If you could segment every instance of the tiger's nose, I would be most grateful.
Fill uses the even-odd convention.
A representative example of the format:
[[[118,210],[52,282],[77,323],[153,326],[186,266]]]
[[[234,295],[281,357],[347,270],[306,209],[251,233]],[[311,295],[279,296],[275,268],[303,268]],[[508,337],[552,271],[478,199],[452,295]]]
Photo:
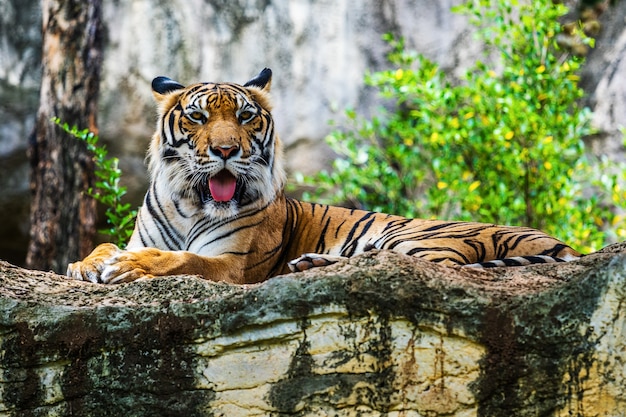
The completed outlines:
[[[236,145],[232,146],[223,146],[211,147],[211,152],[225,160],[230,158],[236,154],[239,151],[240,147]]]

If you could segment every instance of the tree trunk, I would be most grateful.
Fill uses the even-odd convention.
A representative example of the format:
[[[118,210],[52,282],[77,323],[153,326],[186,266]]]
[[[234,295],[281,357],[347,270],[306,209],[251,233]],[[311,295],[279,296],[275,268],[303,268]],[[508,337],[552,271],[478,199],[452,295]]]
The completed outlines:
[[[29,416],[181,416],[258,416],[365,416],[369,417],[470,416],[562,417],[623,416],[626,406],[626,244],[621,244],[576,262],[485,270],[450,268],[390,252],[373,251],[329,267],[278,277],[258,285],[226,285],[188,276],[168,277],[110,286],[74,281],[40,271],[28,271],[0,263],[0,415],[8,417]]]
[[[101,0],[42,0],[43,30],[42,77],[39,108],[34,135],[29,146],[29,155],[31,162],[31,211],[30,240],[26,262],[27,266],[34,269],[51,269],[57,272],[64,272],[67,264],[85,256],[91,250],[95,229],[96,203],[84,192],[94,184],[93,161],[84,144],[62,131],[51,119],[56,116],[63,122],[96,132],[96,115],[102,53],[102,21]]]

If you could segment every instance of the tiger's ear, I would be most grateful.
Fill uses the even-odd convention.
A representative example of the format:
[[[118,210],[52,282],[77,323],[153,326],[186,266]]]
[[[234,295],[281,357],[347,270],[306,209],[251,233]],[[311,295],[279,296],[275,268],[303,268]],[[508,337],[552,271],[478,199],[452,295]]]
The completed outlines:
[[[167,77],[160,76],[153,79],[152,84],[151,83],[153,92],[163,95],[176,90],[184,89],[185,87],[179,83]]]
[[[160,112],[164,112],[173,106],[179,95],[175,93],[185,88],[184,86],[175,81],[163,76],[158,76],[152,82],[152,87],[153,95],[158,106]]]
[[[268,68],[264,68],[257,76],[247,82],[242,86],[247,87],[257,87],[266,92],[269,92],[271,85],[272,71]]]

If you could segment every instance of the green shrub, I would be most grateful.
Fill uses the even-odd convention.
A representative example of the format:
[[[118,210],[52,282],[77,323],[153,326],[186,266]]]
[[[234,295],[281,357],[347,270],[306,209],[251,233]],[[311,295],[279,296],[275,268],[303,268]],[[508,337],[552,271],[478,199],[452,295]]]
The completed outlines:
[[[108,228],[99,230],[101,234],[110,236],[114,243],[124,249],[133,232],[137,209],[131,209],[130,203],[122,203],[122,198],[126,193],[127,188],[120,185],[121,171],[118,166],[118,159],[114,157],[108,157],[108,151],[104,146],[98,144],[99,137],[87,129],[81,131],[75,126],[70,127],[67,123],[63,123],[57,118],[52,120],[65,131],[74,137],[86,143],[87,149],[93,153],[93,159],[95,166],[95,173],[96,179],[95,188],[90,188],[87,193],[106,207],[106,214]]]
[[[435,63],[405,48],[403,41],[384,36],[393,48],[388,57],[394,68],[365,76],[366,84],[375,87],[388,102],[376,117],[364,118],[349,109],[346,113],[352,127],[334,131],[326,140],[338,155],[331,172],[323,172],[300,181],[315,188],[303,198],[334,204],[346,204],[364,209],[404,215],[410,217],[452,219],[536,227],[585,251],[594,250],[616,238],[626,238],[625,230],[615,228],[622,218],[614,213],[625,208],[626,194],[618,186],[625,173],[624,168],[606,160],[593,161],[585,151],[583,137],[591,133],[590,111],[578,105],[583,92],[577,85],[581,59],[558,49],[556,38],[562,29],[557,19],[566,12],[566,8],[549,0],[533,0],[513,7],[514,0],[470,1],[454,10],[469,16],[478,29],[477,36],[500,61],[492,64],[477,61],[458,84],[452,84]]]

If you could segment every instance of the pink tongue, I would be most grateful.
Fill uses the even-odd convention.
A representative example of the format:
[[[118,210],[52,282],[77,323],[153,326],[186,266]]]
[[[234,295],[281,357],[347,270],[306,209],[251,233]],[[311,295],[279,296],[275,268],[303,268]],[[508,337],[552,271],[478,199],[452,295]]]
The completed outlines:
[[[215,201],[221,202],[228,201],[232,199],[235,193],[236,187],[236,181],[235,177],[226,170],[222,170],[214,177],[210,178],[209,183],[209,189],[212,196]]]

